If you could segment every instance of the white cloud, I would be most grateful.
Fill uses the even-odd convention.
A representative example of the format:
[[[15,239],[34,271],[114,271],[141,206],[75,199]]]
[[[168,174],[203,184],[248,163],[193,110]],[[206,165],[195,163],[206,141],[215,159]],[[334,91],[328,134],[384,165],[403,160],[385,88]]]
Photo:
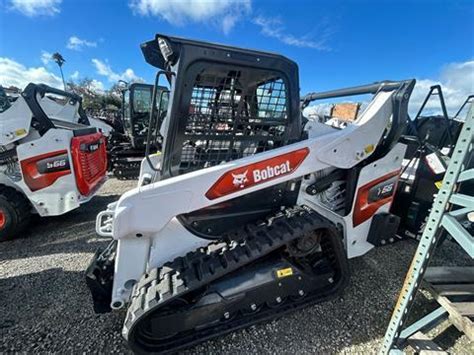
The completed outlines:
[[[306,117],[316,119],[318,115],[319,116],[323,117],[329,115],[330,113],[331,107],[334,105],[330,103],[324,103],[320,104],[314,104],[305,108],[303,111],[303,115]]]
[[[109,82],[116,82],[120,80],[123,80],[127,82],[144,82],[144,79],[138,76],[134,73],[133,69],[129,68],[122,73],[118,73],[114,72],[109,64],[98,59],[92,59],[92,62],[95,67],[98,74],[104,76],[108,78]]]
[[[42,61],[44,65],[48,65],[52,60],[52,54],[49,52],[43,50],[41,53],[41,61]]]
[[[75,80],[79,79],[80,75],[79,71],[76,70],[71,76],[70,74],[70,78],[73,80]]]
[[[409,111],[412,116],[416,114],[427,94],[431,86],[436,85],[441,85],[447,108],[449,114],[454,115],[465,100],[468,95],[474,94],[474,60],[458,63],[451,63],[443,66],[438,77],[433,79],[423,78],[417,79],[417,83],[410,99]],[[441,113],[439,101],[435,97],[427,103],[425,113],[431,114],[436,113]]]
[[[253,23],[260,27],[261,31],[260,32],[263,36],[274,38],[285,44],[296,47],[316,49],[322,51],[329,51],[332,49],[326,44],[332,32],[329,26],[323,29],[318,40],[313,39],[312,36],[307,35],[298,37],[294,35],[285,32],[285,26],[280,18],[270,18],[262,16],[258,16],[253,19]]]
[[[104,84],[102,82],[95,79],[93,79],[90,84],[91,85],[91,89],[95,91],[95,92],[102,93],[104,92],[105,88],[104,89]]]
[[[163,0],[131,0],[129,4],[134,13],[143,16],[156,16],[161,18],[174,25],[180,26],[189,22],[211,24],[216,25],[226,34],[230,32],[240,18],[251,12],[251,0],[229,0],[225,1],[215,0],[181,0],[177,1]]]
[[[29,17],[42,16],[53,16],[61,12],[59,7],[63,0],[10,0],[10,8],[19,12]]]
[[[76,36],[71,36],[68,41],[68,42],[66,46],[67,48],[73,50],[80,51],[85,47],[97,47],[97,43],[95,42],[82,39]]]
[[[15,86],[21,89],[23,89],[29,82],[46,84],[53,87],[62,88],[62,82],[60,77],[50,72],[44,67],[27,67],[9,58],[4,57],[0,57],[0,74],[0,85],[7,87],[11,86]]]

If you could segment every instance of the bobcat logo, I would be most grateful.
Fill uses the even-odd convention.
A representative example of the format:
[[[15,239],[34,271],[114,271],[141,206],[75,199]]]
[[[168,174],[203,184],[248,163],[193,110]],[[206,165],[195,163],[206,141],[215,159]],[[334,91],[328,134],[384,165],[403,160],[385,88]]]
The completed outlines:
[[[248,182],[247,174],[248,170],[246,170],[246,171],[240,174],[236,174],[232,173],[233,181],[234,186],[241,188],[243,188],[244,187],[246,182]]]

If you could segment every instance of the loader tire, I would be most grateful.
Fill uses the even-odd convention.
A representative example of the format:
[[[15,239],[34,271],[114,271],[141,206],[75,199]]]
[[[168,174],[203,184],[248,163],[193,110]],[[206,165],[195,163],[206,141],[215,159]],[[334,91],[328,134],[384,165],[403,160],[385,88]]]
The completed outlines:
[[[0,242],[12,239],[19,236],[19,234],[25,229],[29,222],[31,217],[31,207],[28,200],[19,192],[14,189],[0,185]]]

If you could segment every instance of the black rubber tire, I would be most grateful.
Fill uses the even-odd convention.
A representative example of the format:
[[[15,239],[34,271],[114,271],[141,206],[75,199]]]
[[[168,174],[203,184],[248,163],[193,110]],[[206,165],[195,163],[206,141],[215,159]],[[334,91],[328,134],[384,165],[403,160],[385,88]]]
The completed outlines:
[[[0,186],[0,210],[3,214],[4,218],[3,226],[0,229],[0,242],[12,239],[16,237],[26,228],[30,221],[31,217],[31,206],[28,200],[24,196],[23,194],[12,188],[4,186]]]

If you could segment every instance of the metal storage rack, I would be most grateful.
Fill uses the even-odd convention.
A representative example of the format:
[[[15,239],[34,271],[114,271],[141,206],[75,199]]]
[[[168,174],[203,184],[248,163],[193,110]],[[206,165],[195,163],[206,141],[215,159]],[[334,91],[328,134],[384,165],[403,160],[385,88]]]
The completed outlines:
[[[462,223],[473,216],[474,210],[474,202],[473,191],[469,191],[469,194],[458,193],[458,184],[470,180],[474,180],[474,168],[467,168],[473,149],[474,115],[474,104],[471,105],[448,166],[440,189],[435,199],[423,233],[406,277],[387,330],[380,353],[385,354],[395,354],[400,353],[404,343],[412,335],[423,329],[430,327],[446,316],[449,311],[447,306],[442,306],[403,330],[411,307],[424,276],[430,259],[433,255],[438,241],[444,229],[468,253],[470,257],[474,259],[474,238],[464,227]]]

